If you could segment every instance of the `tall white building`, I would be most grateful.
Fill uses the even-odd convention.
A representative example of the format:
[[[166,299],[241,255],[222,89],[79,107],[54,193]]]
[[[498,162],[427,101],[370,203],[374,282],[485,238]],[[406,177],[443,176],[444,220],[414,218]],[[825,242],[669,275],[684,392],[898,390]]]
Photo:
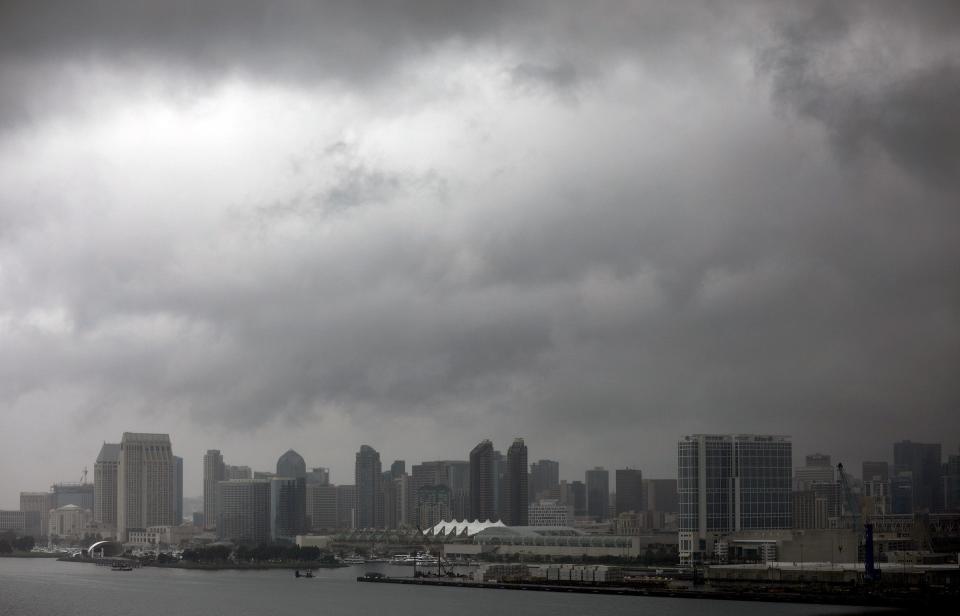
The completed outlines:
[[[126,541],[129,529],[143,529],[149,526],[173,525],[175,512],[174,501],[174,488],[172,478],[173,456],[169,434],[125,433],[121,439],[118,472],[117,517],[117,535],[119,541]]]
[[[727,534],[743,530],[763,530],[788,529],[792,527],[792,446],[789,437],[770,435],[691,435],[678,442],[678,487],[680,511],[679,547],[681,563],[685,564],[714,556],[715,545]]]

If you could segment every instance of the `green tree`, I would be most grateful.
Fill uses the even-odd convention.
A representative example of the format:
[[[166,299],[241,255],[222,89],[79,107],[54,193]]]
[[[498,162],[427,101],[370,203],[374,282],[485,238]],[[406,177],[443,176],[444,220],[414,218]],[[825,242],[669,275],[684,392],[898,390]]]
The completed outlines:
[[[15,539],[13,543],[13,547],[18,550],[26,552],[32,550],[35,545],[35,539],[31,536],[23,536]]]
[[[10,554],[13,552],[13,548],[8,540],[4,538],[5,539],[0,539],[0,554]]]

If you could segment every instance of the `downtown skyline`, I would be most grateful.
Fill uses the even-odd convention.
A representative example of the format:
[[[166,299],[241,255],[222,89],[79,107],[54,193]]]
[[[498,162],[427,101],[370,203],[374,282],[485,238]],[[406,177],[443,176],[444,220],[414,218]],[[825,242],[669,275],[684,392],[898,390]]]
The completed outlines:
[[[585,481],[585,475],[598,466],[609,473],[609,491],[614,492],[615,474],[617,470],[634,469],[642,472],[644,479],[676,479],[678,475],[676,443],[686,435],[678,434],[672,444],[672,456],[667,460],[658,460],[659,464],[644,464],[638,461],[606,463],[598,462],[579,467],[566,464],[555,443],[552,450],[542,450],[531,445],[531,438],[513,436],[500,440],[492,439],[493,449],[506,457],[510,444],[517,438],[523,438],[528,449],[528,461],[527,472],[531,472],[530,465],[540,460],[559,461],[559,479],[566,481]],[[390,464],[395,460],[404,460],[408,470],[422,462],[437,460],[451,460],[470,461],[470,451],[479,444],[477,440],[465,450],[451,451],[449,455],[439,455],[430,450],[417,459],[408,452],[398,452],[369,443],[355,444],[346,461],[324,459],[310,451],[289,447],[304,458],[307,469],[321,467],[329,469],[329,482],[333,485],[350,485],[354,483],[356,452],[362,445],[370,445],[379,455],[383,470],[390,470]],[[189,499],[198,499],[198,511],[203,509],[203,461],[208,449],[195,455],[183,450],[176,437],[171,433],[172,453],[183,460],[184,473],[183,496]],[[275,472],[278,457],[285,451],[260,451],[254,452],[212,447],[219,450],[223,462],[230,465],[248,467],[253,472]],[[839,461],[857,477],[863,461],[845,458],[842,454],[800,444],[792,438],[793,469],[803,468],[808,457],[821,453],[831,457],[834,465]],[[18,509],[20,492],[46,491],[52,484],[76,482],[71,478],[48,478],[30,485],[22,485],[10,494],[0,493],[0,509]],[[894,460],[894,443],[885,443],[884,452],[868,460],[888,462],[892,468]],[[960,448],[940,440],[932,440],[942,445],[943,460],[960,452]],[[92,461],[76,460],[76,464],[90,469],[88,481],[93,482],[94,454]],[[727,432],[725,434],[759,434],[759,432]],[[68,468],[69,461],[64,461],[64,468]],[[99,453],[102,444],[96,446]]]

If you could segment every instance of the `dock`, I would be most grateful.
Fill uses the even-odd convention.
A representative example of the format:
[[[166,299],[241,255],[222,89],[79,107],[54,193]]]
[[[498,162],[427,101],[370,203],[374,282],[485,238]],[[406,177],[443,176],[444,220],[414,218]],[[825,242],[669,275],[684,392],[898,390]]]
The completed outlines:
[[[486,589],[543,592],[612,595],[639,597],[648,597],[807,604],[914,609],[922,608],[934,610],[949,606],[955,606],[956,597],[948,595],[928,594],[906,595],[902,594],[837,592],[831,593],[770,592],[745,589],[741,591],[700,589],[684,589],[581,584],[573,585],[546,583],[499,582],[490,581],[480,582],[462,578],[400,577],[377,577],[359,576],[356,581],[363,583],[375,583],[449,587],[469,589]]]

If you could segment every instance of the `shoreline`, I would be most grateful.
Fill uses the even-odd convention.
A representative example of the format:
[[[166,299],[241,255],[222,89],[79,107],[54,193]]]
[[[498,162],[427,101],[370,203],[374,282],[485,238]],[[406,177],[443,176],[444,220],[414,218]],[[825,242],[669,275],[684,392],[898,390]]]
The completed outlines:
[[[268,570],[281,569],[285,570],[332,569],[347,567],[350,565],[309,562],[261,563],[185,563],[181,562],[171,563],[160,563],[148,561],[139,562],[139,566],[145,568],[197,570],[202,571],[235,570]],[[94,559],[59,558],[59,562],[67,562],[85,564],[98,564]],[[107,557],[105,561],[113,558],[129,560],[133,559],[117,556],[119,557]]]
[[[644,588],[596,585],[567,585],[531,583],[483,582],[421,578],[398,578],[392,577],[370,578],[361,575],[356,581],[363,583],[380,583],[395,584],[523,591],[613,595],[647,597],[804,604],[909,610],[921,609],[935,611],[955,608],[957,597],[950,595],[939,596],[931,595],[912,597],[898,595],[827,593],[774,593],[749,590],[745,591]]]

